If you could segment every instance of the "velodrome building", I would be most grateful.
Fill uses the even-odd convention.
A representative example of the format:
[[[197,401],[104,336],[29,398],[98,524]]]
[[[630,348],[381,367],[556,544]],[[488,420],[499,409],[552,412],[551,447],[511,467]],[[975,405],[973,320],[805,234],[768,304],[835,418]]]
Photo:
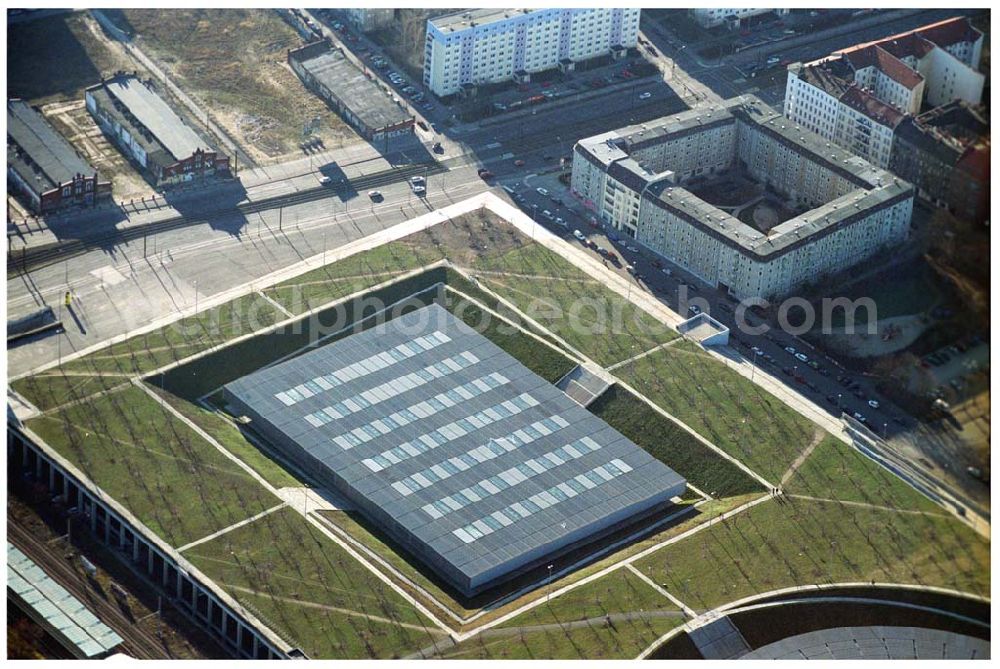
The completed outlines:
[[[713,286],[724,289],[737,298],[778,298],[811,281],[846,269],[906,240],[915,193],[911,185],[845,151],[780,115],[755,97],[745,95],[709,109],[693,110],[581,140],[573,150],[572,191],[603,221]],[[696,196],[685,186],[727,178],[730,173],[739,173],[799,213],[762,231]]]

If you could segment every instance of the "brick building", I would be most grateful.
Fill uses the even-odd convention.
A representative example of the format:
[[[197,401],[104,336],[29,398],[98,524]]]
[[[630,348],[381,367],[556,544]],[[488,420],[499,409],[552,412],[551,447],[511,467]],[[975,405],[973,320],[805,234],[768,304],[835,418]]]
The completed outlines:
[[[983,109],[960,101],[955,101],[914,118],[909,118],[897,129],[890,166],[891,171],[913,184],[921,197],[940,207],[946,208],[958,217],[981,223],[989,218],[989,159],[990,153],[989,122]]]
[[[104,133],[111,137],[127,156],[139,165],[144,175],[155,186],[169,185],[217,175],[230,176],[230,158],[214,148],[181,119],[157,93],[151,82],[145,82],[132,75],[121,73],[86,90],[86,107]]]
[[[76,153],[72,146],[51,126],[39,112],[22,100],[9,100],[7,108],[7,137],[8,177],[11,190],[20,193],[35,213],[45,213],[68,206],[82,206],[91,205],[111,196],[111,182],[100,180],[98,172]]]

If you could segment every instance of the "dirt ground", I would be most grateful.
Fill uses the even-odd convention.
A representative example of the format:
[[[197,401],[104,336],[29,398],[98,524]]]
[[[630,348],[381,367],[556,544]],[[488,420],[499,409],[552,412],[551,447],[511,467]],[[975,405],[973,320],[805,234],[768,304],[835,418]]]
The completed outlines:
[[[49,121],[104,178],[110,178],[115,199],[124,200],[153,195],[153,189],[102,132],[86,109],[84,99],[64,102],[52,102],[42,107],[42,112]]]
[[[157,61],[186,92],[200,101],[211,115],[238,141],[255,161],[264,165],[304,155],[299,147],[306,124],[316,127],[315,135],[327,148],[335,148],[359,140],[352,129],[319,98],[308,91],[286,63],[287,50],[301,46],[303,39],[273,11],[258,9],[160,10],[130,9],[111,13],[116,23],[137,36],[136,44]]]

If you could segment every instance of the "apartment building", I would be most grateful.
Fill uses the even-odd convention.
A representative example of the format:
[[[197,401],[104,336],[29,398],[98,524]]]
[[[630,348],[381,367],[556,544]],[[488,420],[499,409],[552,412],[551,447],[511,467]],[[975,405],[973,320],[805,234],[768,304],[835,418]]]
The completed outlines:
[[[142,171],[154,186],[180,183],[219,174],[230,175],[229,157],[215,149],[180,118],[177,114],[158,94],[152,82],[142,80],[131,74],[121,73],[87,89],[85,93],[86,107],[99,126]]]
[[[738,298],[776,298],[826,274],[837,273],[905,240],[912,211],[913,191],[912,185],[840,149],[818,135],[792,123],[751,95],[712,108],[695,110],[581,140],[574,148],[571,188],[596,217],[713,286],[723,289]],[[763,231],[696,196],[689,188],[700,179],[723,178],[735,169],[745,174],[802,212]]]
[[[640,8],[594,9],[472,9],[428,19],[424,59],[424,84],[441,98],[481,85],[509,81],[528,81],[533,73],[560,68],[570,70],[579,62],[606,55],[621,56],[637,44],[640,15]]]
[[[989,122],[984,110],[962,101],[955,101],[918,116],[906,119],[896,131],[890,168],[893,173],[912,183],[917,190],[918,195],[937,206],[947,209],[957,216],[974,222],[985,222],[989,217],[990,153]]]
[[[981,98],[985,78],[977,69],[981,56],[983,36],[965,17],[957,17],[873,42],[856,45],[809,63],[789,64],[783,113],[786,117],[880,167],[889,167],[895,130],[906,117],[919,114],[925,106],[939,106],[957,99],[977,104]]]

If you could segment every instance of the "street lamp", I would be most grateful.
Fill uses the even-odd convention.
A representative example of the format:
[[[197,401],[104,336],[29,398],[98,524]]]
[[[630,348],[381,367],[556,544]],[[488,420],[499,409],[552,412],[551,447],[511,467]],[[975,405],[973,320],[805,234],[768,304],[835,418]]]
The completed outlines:
[[[532,221],[533,221],[531,238],[534,238],[535,231],[535,227],[537,224],[537,204],[532,204]]]
[[[548,566],[548,580],[549,588],[547,596],[547,601],[549,601],[551,597],[552,572],[553,566],[554,565],[550,564]]]

